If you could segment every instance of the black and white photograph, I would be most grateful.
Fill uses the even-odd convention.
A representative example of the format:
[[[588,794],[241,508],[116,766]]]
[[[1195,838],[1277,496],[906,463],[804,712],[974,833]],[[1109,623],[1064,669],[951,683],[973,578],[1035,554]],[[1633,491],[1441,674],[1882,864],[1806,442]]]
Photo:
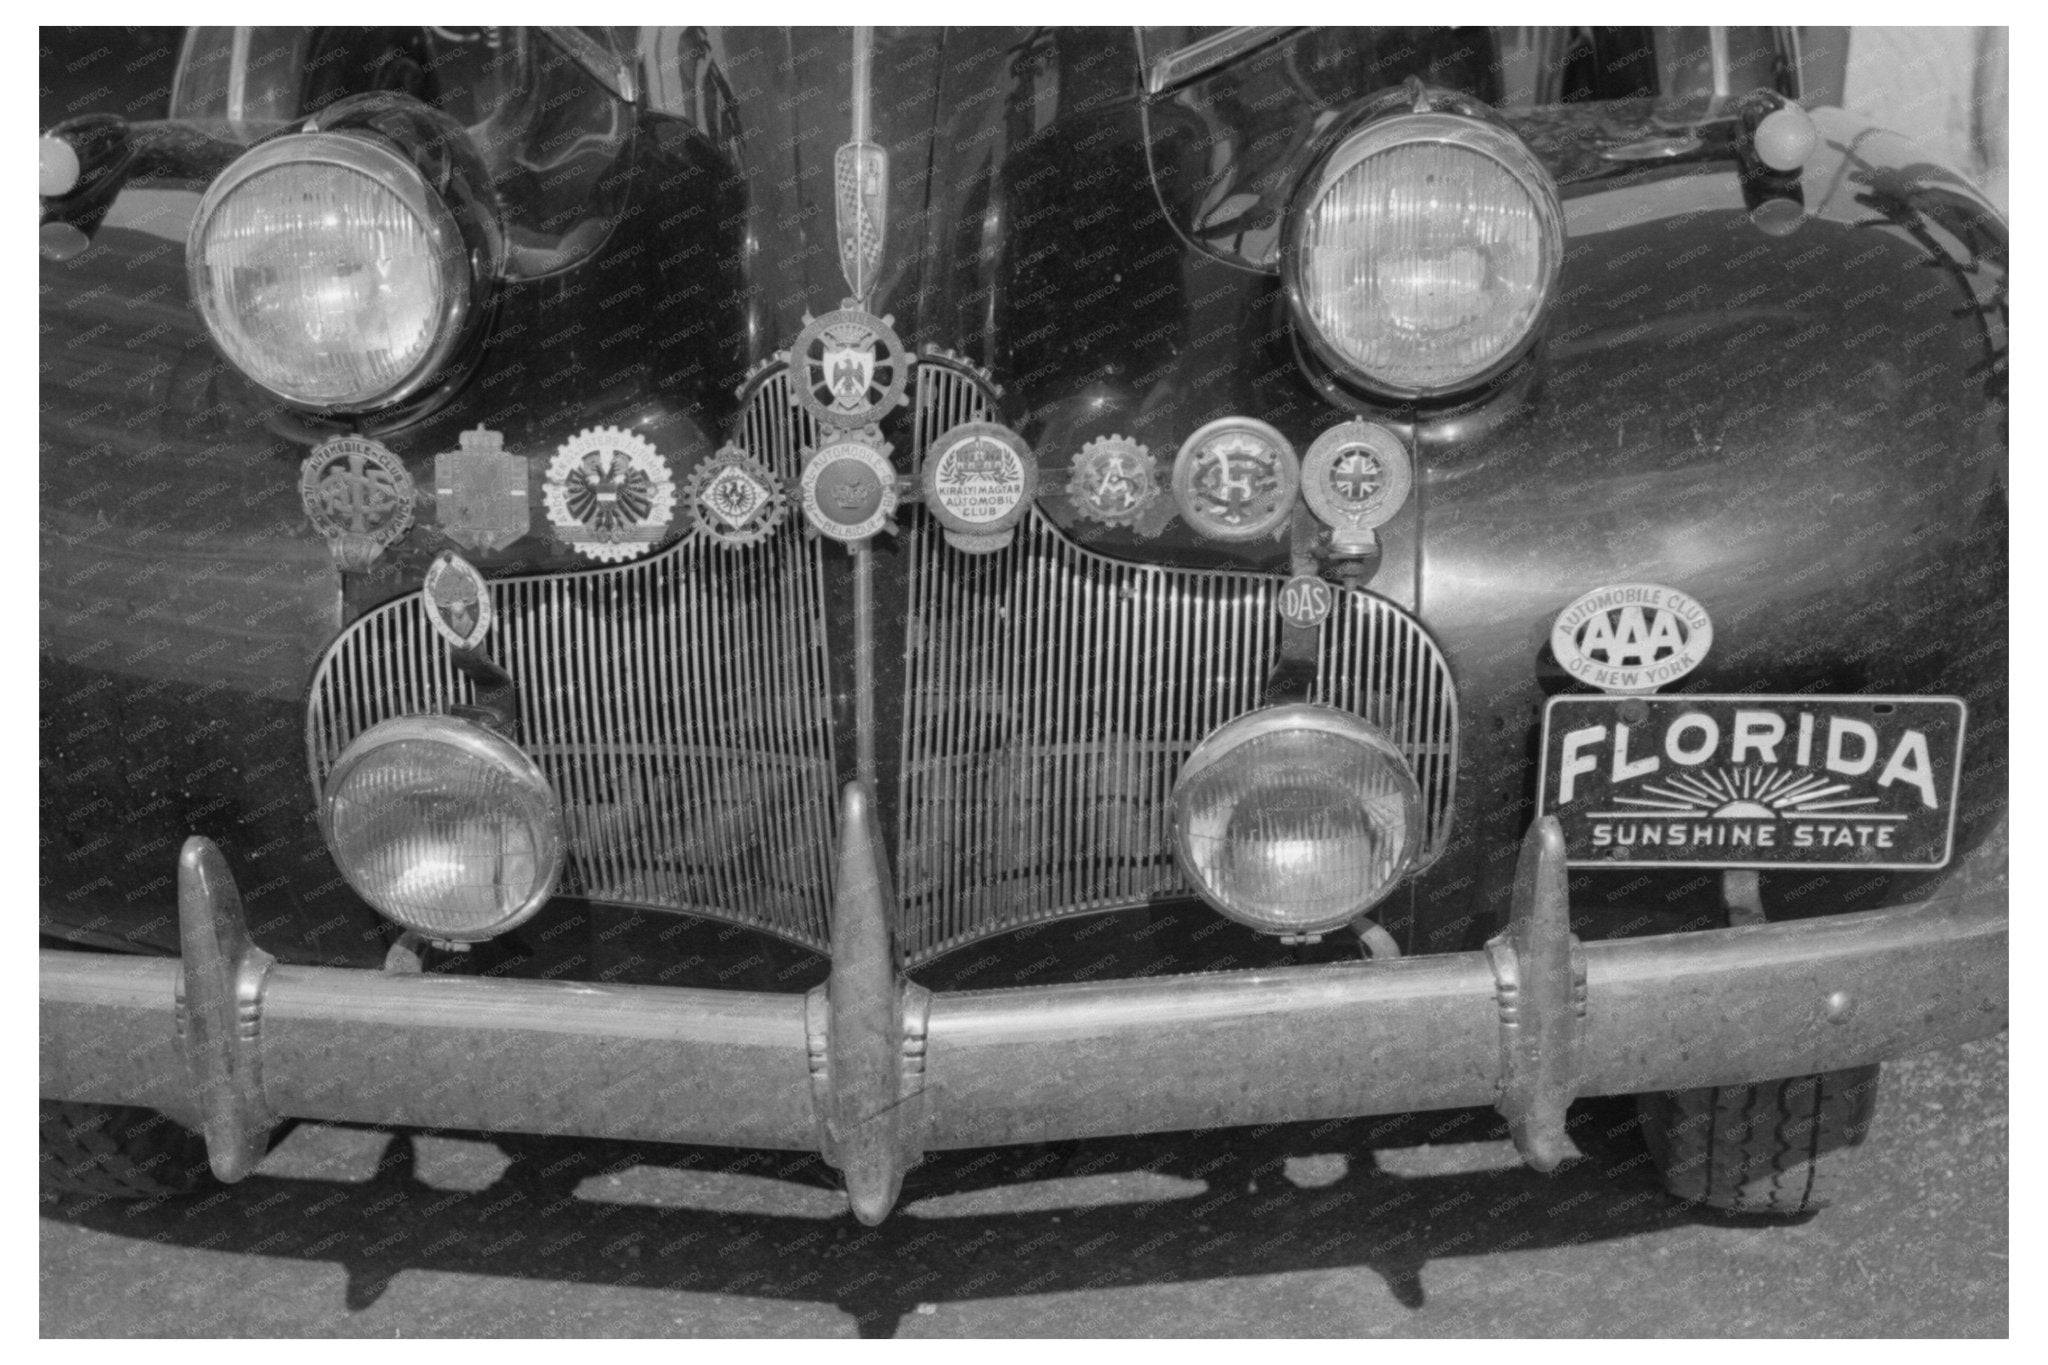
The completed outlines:
[[[933,19],[923,26],[38,26],[36,709],[38,1336],[47,1339],[2009,1338],[2009,28],[1015,25],[1033,12],[916,6],[742,17]]]

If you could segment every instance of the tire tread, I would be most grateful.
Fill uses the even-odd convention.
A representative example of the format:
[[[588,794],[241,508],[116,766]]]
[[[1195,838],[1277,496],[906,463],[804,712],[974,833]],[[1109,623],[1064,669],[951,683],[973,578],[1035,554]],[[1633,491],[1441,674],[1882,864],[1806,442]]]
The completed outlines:
[[[1683,1200],[1730,1213],[1794,1216],[1822,1207],[1826,1180],[1820,1175],[1824,1157],[1837,1149],[1863,1142],[1875,1110],[1878,1067],[1870,1066],[1751,1084],[1658,1093],[1638,1097],[1646,1145],[1671,1194]]]

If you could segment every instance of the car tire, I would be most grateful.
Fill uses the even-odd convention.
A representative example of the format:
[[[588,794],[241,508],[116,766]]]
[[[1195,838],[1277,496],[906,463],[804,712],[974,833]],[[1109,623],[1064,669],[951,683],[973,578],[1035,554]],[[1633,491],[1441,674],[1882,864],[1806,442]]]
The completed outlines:
[[[45,1199],[79,1195],[121,1199],[146,1199],[191,1192],[214,1185],[203,1138],[155,1110],[127,1106],[45,1101],[40,1106],[40,1186]]]
[[[1656,1093],[1637,1097],[1645,1141],[1668,1190],[1679,1199],[1727,1213],[1787,1217],[1806,1213],[1824,1206],[1822,1168],[1829,1154],[1864,1141],[1875,1111],[1880,1069],[1874,1065],[1752,1084]]]

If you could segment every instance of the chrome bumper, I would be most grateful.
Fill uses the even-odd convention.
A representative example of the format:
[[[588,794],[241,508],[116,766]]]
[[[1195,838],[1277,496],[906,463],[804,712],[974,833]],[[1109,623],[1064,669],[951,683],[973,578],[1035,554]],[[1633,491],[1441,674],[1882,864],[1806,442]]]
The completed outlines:
[[[1568,933],[1561,843],[1551,820],[1533,827],[1522,851],[1511,927],[1482,951],[1352,964],[932,995],[899,979],[887,934],[887,882],[864,798],[850,787],[842,809],[831,981],[806,995],[393,974],[276,964],[249,942],[226,863],[208,840],[190,840],[180,863],[181,961],[44,950],[41,956],[41,1093],[45,1098],[151,1105],[203,1130],[221,1178],[246,1175],[281,1117],[822,1151],[845,1175],[856,1215],[876,1223],[892,1208],[905,1170],[927,1150],[1483,1105],[1500,1107],[1525,1158],[1545,1170],[1572,1153],[1562,1122],[1573,1097],[1735,1083],[1846,1067],[1994,1033],[2006,1025],[2008,991],[2005,839],[1990,840],[1926,903],[1822,919],[1585,944]]]

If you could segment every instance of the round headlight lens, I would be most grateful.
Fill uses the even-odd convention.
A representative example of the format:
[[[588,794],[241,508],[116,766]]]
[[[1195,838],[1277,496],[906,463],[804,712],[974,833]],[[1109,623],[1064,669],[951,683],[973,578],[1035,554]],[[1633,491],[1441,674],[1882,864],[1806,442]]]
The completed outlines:
[[[1317,932],[1338,927],[1364,914],[1388,893],[1412,865],[1422,842],[1419,786],[1398,749],[1374,728],[1349,713],[1314,705],[1287,705],[1253,713],[1222,726],[1201,743],[1183,769],[1174,792],[1178,856],[1183,870],[1208,902],[1226,916],[1265,932]]]
[[[1391,116],[1368,124],[1339,146],[1309,183],[1296,211],[1291,268],[1297,315],[1323,357],[1391,397],[1420,397],[1452,392],[1491,375],[1513,359],[1532,335],[1554,282],[1564,247],[1555,185],[1541,164],[1512,133],[1462,115],[1427,112]]]
[[[537,911],[554,889],[564,857],[563,822],[559,800],[536,765],[510,741],[473,723],[446,717],[416,716],[387,721],[360,735],[339,758],[328,780],[321,810],[323,831],[335,861],[350,885],[386,918],[432,937],[460,941],[483,940],[513,927]]]
[[[255,382],[293,403],[327,409],[359,409],[397,400],[429,378],[452,347],[470,305],[465,247],[453,217],[408,161],[378,142],[350,134],[320,133],[280,139],[257,148],[223,174],[208,192],[195,219],[188,254],[193,297],[222,353]]]

